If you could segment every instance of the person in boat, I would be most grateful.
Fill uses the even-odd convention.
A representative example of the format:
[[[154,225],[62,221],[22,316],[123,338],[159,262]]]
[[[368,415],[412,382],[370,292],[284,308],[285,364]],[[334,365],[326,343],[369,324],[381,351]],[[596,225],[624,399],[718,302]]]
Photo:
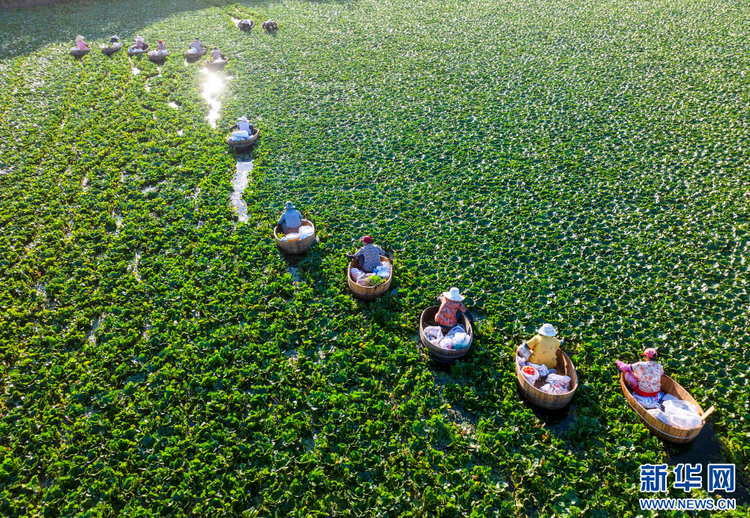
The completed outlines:
[[[135,51],[143,51],[145,46],[145,42],[143,37],[139,35],[135,37],[135,44],[131,49]]]
[[[252,136],[255,129],[253,125],[249,123],[247,117],[243,116],[238,119],[237,124],[237,130],[232,132],[232,136],[239,140],[250,138]]]
[[[121,47],[122,45],[118,37],[116,36],[112,36],[110,39],[110,46],[115,47]]]
[[[80,35],[79,34],[76,38],[76,50],[85,50],[90,48],[88,44],[84,41],[84,37]]]
[[[281,226],[282,230],[284,234],[297,233],[302,225],[302,214],[296,209],[291,201],[287,201],[285,205],[285,210],[281,215],[278,221],[277,225]]]
[[[557,351],[565,341],[555,338],[557,332],[551,324],[546,323],[537,330],[537,334],[527,342],[525,340],[519,348],[518,353],[524,358],[528,357],[527,361],[534,364],[543,365],[550,369],[555,369],[557,366]]]
[[[203,46],[204,46],[200,41],[198,37],[196,37],[193,42],[189,45],[189,49],[188,52],[200,52],[203,50]]]
[[[158,40],[157,48],[156,53],[160,55],[166,55],[167,53],[167,48],[165,44],[164,44],[162,40]]]
[[[217,46],[214,46],[213,50],[211,52],[212,58],[213,56],[214,61],[223,61],[222,54],[220,50],[219,50]]]
[[[448,332],[458,324],[458,317],[460,313],[474,325],[474,320],[473,316],[462,302],[464,298],[457,287],[453,287],[447,292],[443,292],[437,299],[440,303],[440,307],[435,317],[436,323],[440,326],[444,333]]]
[[[617,360],[616,364],[619,369],[625,373],[625,377],[626,383],[634,390],[633,397],[645,408],[659,408],[664,394],[661,390],[661,379],[664,374],[664,368],[656,361],[658,355],[656,349],[652,348],[646,348],[643,353],[645,361],[629,364]]]
[[[252,24],[250,20],[249,19],[245,19],[240,22],[240,27],[244,30],[246,31],[251,29],[252,28]]]
[[[382,255],[393,259],[393,255],[387,253],[381,248],[373,244],[371,237],[368,235],[360,239],[363,245],[355,254],[346,254],[346,257],[350,260],[356,259],[358,263],[358,268],[366,273],[372,273],[376,267],[381,266],[380,256]]]

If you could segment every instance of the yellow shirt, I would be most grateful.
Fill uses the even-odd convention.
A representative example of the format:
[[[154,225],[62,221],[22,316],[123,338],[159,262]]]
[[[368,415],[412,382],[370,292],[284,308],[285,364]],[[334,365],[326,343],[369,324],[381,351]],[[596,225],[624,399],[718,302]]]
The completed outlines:
[[[553,337],[549,337],[541,335],[537,335],[527,342],[528,348],[533,351],[533,353],[527,362],[538,364],[543,364],[550,368],[556,368],[557,362],[556,352],[560,345],[560,341]]]

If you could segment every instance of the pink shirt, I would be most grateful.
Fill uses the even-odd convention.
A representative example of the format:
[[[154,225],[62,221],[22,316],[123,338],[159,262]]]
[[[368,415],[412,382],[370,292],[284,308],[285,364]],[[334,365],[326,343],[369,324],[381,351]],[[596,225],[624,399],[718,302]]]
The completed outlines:
[[[88,44],[85,41],[81,40],[82,41],[77,41],[76,43],[79,50],[84,50],[88,48]]]

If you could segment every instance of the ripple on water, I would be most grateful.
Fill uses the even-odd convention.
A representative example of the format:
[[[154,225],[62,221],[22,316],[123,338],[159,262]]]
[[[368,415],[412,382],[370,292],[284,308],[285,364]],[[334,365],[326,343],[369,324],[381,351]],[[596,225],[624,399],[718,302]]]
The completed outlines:
[[[243,193],[248,184],[248,177],[253,168],[253,160],[238,160],[236,166],[236,172],[232,180],[232,184],[234,191],[230,197],[230,199],[238,214],[238,220],[242,222],[248,222],[247,210],[247,206],[244,200],[242,199]]]

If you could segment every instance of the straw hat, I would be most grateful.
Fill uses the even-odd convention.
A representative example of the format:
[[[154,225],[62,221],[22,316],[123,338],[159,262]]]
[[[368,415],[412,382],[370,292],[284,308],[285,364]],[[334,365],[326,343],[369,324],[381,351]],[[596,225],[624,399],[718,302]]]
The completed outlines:
[[[361,239],[361,241],[367,244],[371,244],[372,243],[372,239],[368,234]]]
[[[240,121],[248,122],[248,119],[244,116],[241,117],[237,120]]]
[[[537,333],[544,336],[550,337],[554,337],[557,333],[555,329],[551,324],[545,323],[538,329]]]
[[[288,210],[294,209],[295,208],[292,202],[291,201],[287,201],[285,205],[285,208]]]
[[[446,299],[454,301],[460,301],[464,300],[464,297],[459,294],[459,289],[456,287],[452,287],[449,292],[443,292],[443,295]]]
[[[84,37],[80,35],[79,34],[76,38],[76,41],[83,41],[84,39]]]
[[[644,350],[643,355],[650,359],[656,359],[658,354],[657,353],[656,349],[652,348],[648,348]]]

